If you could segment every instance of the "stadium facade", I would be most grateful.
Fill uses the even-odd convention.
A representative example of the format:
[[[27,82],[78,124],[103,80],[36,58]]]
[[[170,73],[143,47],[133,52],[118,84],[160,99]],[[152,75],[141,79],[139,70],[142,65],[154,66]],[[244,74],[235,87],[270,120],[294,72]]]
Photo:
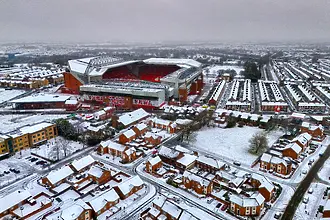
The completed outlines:
[[[203,87],[202,64],[194,60],[189,59],[152,58],[144,60],[137,60],[125,61],[121,59],[107,56],[96,57],[72,60],[68,61],[70,71],[64,74],[65,85],[61,91],[73,94],[80,94],[85,102],[104,103],[108,105],[129,109],[142,107],[145,108],[158,108],[170,100],[176,100],[183,103],[187,101],[188,95],[195,95],[200,93]]]

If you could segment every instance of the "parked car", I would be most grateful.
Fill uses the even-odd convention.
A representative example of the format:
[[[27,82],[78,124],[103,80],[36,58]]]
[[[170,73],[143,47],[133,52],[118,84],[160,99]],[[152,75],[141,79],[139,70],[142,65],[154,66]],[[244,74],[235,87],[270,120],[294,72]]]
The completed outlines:
[[[11,172],[9,171],[4,171],[4,174],[9,174]]]
[[[222,204],[220,203],[219,202],[216,206],[216,208],[220,208]]]
[[[241,166],[241,163],[238,161],[234,161],[233,164],[237,166]]]
[[[303,199],[303,203],[307,204],[309,200],[309,197],[307,196],[306,195]]]
[[[308,193],[311,194],[313,193],[313,188],[309,188]]]
[[[276,212],[274,216],[275,219],[280,219],[282,215],[282,213],[280,212]]]
[[[228,205],[224,204],[221,208],[222,211],[225,211],[227,209]]]
[[[303,169],[305,170],[302,170],[302,174],[307,174],[307,170]]]

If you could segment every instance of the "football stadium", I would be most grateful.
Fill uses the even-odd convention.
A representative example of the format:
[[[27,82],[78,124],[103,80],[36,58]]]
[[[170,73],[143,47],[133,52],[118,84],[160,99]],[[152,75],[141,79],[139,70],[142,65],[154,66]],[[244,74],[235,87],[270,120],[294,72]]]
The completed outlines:
[[[162,106],[168,101],[176,100],[182,103],[186,102],[189,95],[195,95],[200,93],[203,87],[202,64],[194,60],[190,59],[152,58],[141,60],[133,60],[127,61],[119,58],[106,56],[95,57],[72,60],[68,60],[69,72],[64,73],[65,84],[61,92],[81,95],[84,102],[99,103],[103,103],[107,105],[128,109],[139,108],[141,107],[146,108],[156,109]]]

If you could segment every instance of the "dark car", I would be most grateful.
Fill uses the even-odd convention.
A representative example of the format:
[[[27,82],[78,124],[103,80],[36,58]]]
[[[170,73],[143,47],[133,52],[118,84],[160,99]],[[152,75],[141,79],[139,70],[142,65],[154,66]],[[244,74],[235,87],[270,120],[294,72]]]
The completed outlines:
[[[224,204],[221,209],[223,211],[225,211],[227,209],[228,205]]]
[[[220,208],[221,207],[221,203],[218,203],[216,206],[216,208]]]
[[[4,174],[9,174],[11,172],[9,171],[4,171]]]

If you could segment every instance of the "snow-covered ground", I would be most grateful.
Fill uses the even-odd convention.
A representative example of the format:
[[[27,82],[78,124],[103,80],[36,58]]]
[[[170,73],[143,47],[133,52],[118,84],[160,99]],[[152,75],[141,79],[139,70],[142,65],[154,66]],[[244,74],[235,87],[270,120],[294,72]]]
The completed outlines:
[[[274,217],[275,213],[279,212],[283,213],[290,200],[294,193],[295,192],[293,188],[288,186],[282,185],[282,191],[279,197],[272,206],[266,213],[264,217],[261,219],[267,220],[271,220],[276,219]]]
[[[60,118],[64,118],[68,115],[64,114],[49,115],[37,114],[33,114],[35,115],[30,114],[18,115],[14,114],[16,115],[0,115],[0,121],[2,125],[1,127],[0,125],[0,133],[5,133],[16,129],[23,126],[36,123],[43,121],[44,121],[52,120]]]
[[[54,149],[59,149],[59,160],[65,158],[64,148],[63,144],[65,144],[66,152],[67,150],[66,155],[67,157],[71,155],[75,152],[83,148],[84,147],[81,143],[73,141],[64,140],[64,138],[62,137],[57,137],[53,139],[48,141],[47,143],[42,145],[35,148],[27,149],[31,152],[44,158],[47,158],[52,160],[56,160],[57,155],[57,151]],[[55,147],[59,145],[59,148]]]
[[[257,127],[250,127],[246,126],[241,128],[237,127],[233,128],[209,128],[205,127],[200,130],[196,132],[195,140],[193,140],[191,144],[195,147],[214,153],[221,157],[225,159],[235,160],[239,161],[243,164],[250,166],[253,161],[256,160],[257,156],[249,153],[248,151],[249,147],[249,141],[253,135],[259,132],[263,132],[264,130]],[[269,146],[271,146],[279,137],[283,135],[283,131],[277,130],[271,132],[267,134]]]
[[[214,65],[209,68],[209,74],[216,74],[217,76],[217,72],[220,70],[235,70],[238,76],[242,70],[243,72],[244,70],[245,69],[241,66],[224,65]]]
[[[319,170],[318,177],[322,180],[328,182],[329,185],[330,183],[330,159],[327,159],[324,164],[320,171]]]
[[[303,197],[308,197],[308,201],[307,204],[301,202],[298,207],[295,214],[293,219],[296,220],[306,220],[319,219],[321,218],[319,214],[317,218],[316,215],[317,211],[320,205],[323,205],[327,202],[324,198],[324,192],[328,186],[321,183],[312,183],[310,187],[313,191],[313,193],[306,192],[305,196]]]
[[[11,183],[15,181],[33,173],[35,169],[23,160],[16,158],[12,157],[12,158],[1,160],[0,165],[0,187],[2,187]],[[17,174],[9,170],[11,169],[15,169],[19,171]]]
[[[25,93],[27,91],[23,90],[13,90],[15,89],[9,90],[5,90],[4,88],[0,88],[0,103],[2,103],[16,97],[17,96],[18,96]]]

